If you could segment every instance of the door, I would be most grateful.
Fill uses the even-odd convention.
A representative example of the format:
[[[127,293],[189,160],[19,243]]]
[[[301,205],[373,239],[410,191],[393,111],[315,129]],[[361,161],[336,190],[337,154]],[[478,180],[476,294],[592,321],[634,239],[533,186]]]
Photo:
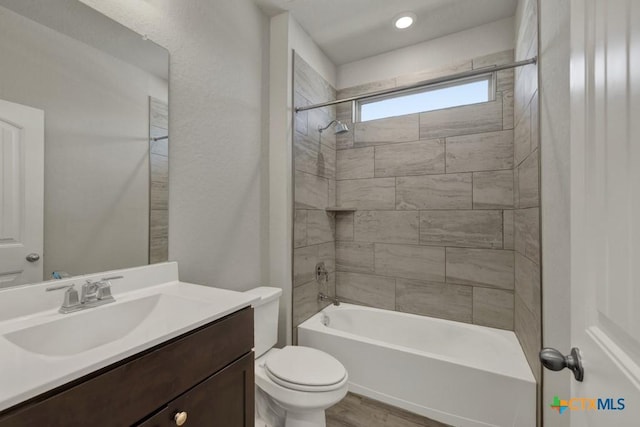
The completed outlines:
[[[572,381],[570,399],[564,398],[572,426],[638,426],[640,422],[640,3],[636,0],[572,0],[571,6],[571,266],[571,346],[580,348],[584,367],[584,382]]]
[[[0,100],[0,288],[22,284],[43,281],[43,262],[42,258],[43,242],[44,150],[44,111],[6,101]]]

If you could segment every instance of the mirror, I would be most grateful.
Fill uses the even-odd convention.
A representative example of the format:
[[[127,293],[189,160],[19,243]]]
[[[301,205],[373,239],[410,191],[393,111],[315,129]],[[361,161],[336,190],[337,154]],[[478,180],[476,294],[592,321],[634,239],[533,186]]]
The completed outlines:
[[[77,0],[0,0],[0,190],[0,288],[51,279],[53,273],[71,276],[166,261],[168,250],[168,78],[169,56],[166,50],[96,11]]]

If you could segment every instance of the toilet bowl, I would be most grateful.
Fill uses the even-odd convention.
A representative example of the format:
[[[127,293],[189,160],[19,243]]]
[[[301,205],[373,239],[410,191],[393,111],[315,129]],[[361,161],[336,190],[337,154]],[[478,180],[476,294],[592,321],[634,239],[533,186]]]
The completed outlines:
[[[287,346],[281,349],[271,348],[276,344],[277,330],[278,299],[281,293],[280,289],[262,287],[247,291],[261,297],[254,305],[255,341],[256,423],[256,427],[326,427],[325,410],[340,401],[346,395],[348,388],[348,374],[343,365],[336,359],[328,354],[316,349],[299,346]]]

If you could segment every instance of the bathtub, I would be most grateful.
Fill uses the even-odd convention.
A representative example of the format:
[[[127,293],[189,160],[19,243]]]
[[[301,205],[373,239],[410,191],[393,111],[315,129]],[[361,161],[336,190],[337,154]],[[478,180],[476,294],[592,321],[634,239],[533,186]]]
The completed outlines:
[[[455,426],[535,426],[536,406],[536,383],[514,332],[457,322],[342,303],[339,307],[331,305],[298,326],[298,343],[325,351],[340,360],[349,371],[349,391]]]

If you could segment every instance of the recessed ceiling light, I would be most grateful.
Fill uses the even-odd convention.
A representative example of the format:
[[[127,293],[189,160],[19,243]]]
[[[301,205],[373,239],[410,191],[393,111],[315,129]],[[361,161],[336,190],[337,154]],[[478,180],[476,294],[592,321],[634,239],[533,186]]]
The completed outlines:
[[[406,12],[398,15],[394,18],[393,22],[396,29],[403,30],[408,28],[413,25],[416,19],[416,15],[410,12]]]

